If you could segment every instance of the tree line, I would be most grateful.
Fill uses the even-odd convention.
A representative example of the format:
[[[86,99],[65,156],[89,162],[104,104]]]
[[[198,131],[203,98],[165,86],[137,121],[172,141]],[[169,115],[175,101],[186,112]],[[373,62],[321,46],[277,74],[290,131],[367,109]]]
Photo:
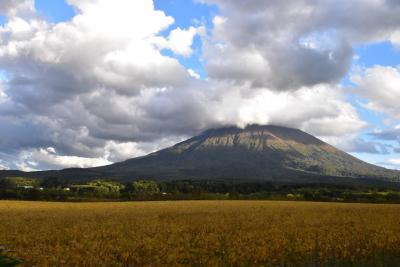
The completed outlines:
[[[233,200],[237,199],[282,200],[317,201],[354,202],[389,203],[400,203],[400,191],[383,189],[381,188],[332,185],[306,184],[280,184],[271,182],[251,181],[214,181],[190,180],[168,181],[163,182],[152,180],[139,180],[128,182],[120,182],[109,179],[97,179],[86,182],[78,182],[72,183],[67,180],[58,178],[34,179],[22,177],[9,177],[0,179],[0,199],[31,200],[66,201],[123,201],[146,200],[193,200],[210,199]]]

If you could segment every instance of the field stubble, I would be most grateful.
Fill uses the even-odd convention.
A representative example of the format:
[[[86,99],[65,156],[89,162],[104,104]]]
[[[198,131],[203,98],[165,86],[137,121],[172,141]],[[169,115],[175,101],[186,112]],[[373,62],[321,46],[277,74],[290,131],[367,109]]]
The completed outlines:
[[[168,202],[84,203],[55,203],[0,201],[0,244],[14,251],[13,256],[23,258],[25,266],[287,266],[400,266],[400,205],[381,205],[257,201],[202,201]]]

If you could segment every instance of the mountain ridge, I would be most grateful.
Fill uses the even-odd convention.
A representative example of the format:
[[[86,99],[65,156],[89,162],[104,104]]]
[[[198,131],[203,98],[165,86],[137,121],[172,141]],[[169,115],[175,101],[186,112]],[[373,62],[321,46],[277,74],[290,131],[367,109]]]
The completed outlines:
[[[162,165],[170,165],[180,170],[181,174],[193,179],[209,175],[213,178],[234,178],[235,173],[241,173],[242,178],[252,178],[256,179],[277,178],[284,175],[282,168],[288,172],[297,171],[322,175],[345,177],[367,177],[372,178],[387,177],[400,178],[399,173],[364,162],[320,140],[309,134],[297,129],[271,125],[252,125],[245,128],[230,127],[208,130],[199,135],[165,149],[155,152],[143,157],[131,159],[105,167],[95,168],[96,169],[109,171],[127,169],[139,175],[145,175],[140,169],[145,168],[157,168],[152,162]],[[215,174],[215,168],[219,169],[226,174]],[[155,177],[163,174],[153,171],[149,171]],[[203,174],[201,168],[208,169],[209,173]],[[172,171],[164,168],[162,172],[167,173]],[[234,172],[226,169],[230,167],[234,168]],[[195,177],[197,168],[199,177]],[[342,168],[335,165],[344,165]],[[246,155],[241,158],[240,154]]]
[[[400,172],[379,167],[362,161],[332,146],[313,136],[298,129],[272,125],[251,125],[244,128],[230,127],[211,129],[175,145],[147,155],[106,166],[84,169],[75,168],[58,171],[53,171],[29,173],[26,175],[37,177],[53,177],[84,178],[88,179],[106,177],[123,180],[151,179],[162,180],[235,180],[279,181],[300,182],[324,182],[334,179],[342,180],[350,178],[368,181],[376,180],[400,182]],[[0,177],[5,175],[4,172],[0,172]]]

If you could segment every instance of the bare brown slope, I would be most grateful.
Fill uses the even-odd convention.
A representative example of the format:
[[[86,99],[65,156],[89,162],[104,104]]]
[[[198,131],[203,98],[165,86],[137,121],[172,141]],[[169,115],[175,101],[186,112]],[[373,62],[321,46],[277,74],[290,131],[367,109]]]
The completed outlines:
[[[131,175],[135,177],[152,177],[160,179],[249,179],[263,180],[294,179],[313,175],[364,178],[374,178],[392,180],[399,180],[399,172],[389,170],[366,163],[306,133],[296,129],[274,126],[261,126],[253,125],[241,130],[235,127],[211,130],[174,146],[149,155],[108,166],[95,169],[113,175],[119,174],[125,177]]]
[[[28,173],[13,171],[0,171],[0,177],[13,176],[22,176],[38,178],[56,177],[69,180],[87,180],[99,178],[112,178],[122,180],[150,179],[165,180],[199,179],[208,180],[249,180],[304,183],[328,183],[343,184],[348,183],[350,178],[357,178],[357,182],[366,183],[389,181],[400,182],[400,172],[386,169],[366,163],[300,130],[276,126],[263,126],[253,125],[243,129],[233,127],[211,130],[171,147],[146,156],[103,167],[84,169],[69,169],[58,171],[51,171]]]

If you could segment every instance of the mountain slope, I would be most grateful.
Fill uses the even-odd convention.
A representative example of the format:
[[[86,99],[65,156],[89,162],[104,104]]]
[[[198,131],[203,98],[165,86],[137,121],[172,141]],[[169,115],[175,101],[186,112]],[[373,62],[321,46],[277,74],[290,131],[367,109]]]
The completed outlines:
[[[296,129],[274,126],[263,126],[253,125],[243,129],[233,127],[206,131],[202,134],[174,146],[146,156],[129,160],[108,166],[91,169],[94,171],[107,174],[111,176],[117,176],[134,179],[139,177],[144,178],[171,179],[241,179],[264,180],[277,180],[281,179],[292,180],[299,178],[304,179],[316,176],[329,176],[363,178],[372,178],[394,180],[400,180],[399,172],[386,169],[366,163],[325,143],[309,134]]]
[[[357,182],[358,184],[371,183],[380,184],[390,182],[400,182],[400,172],[383,168],[366,163],[300,130],[275,126],[262,126],[254,125],[241,129],[234,127],[210,130],[176,145],[162,150],[149,155],[102,167],[83,169],[67,169],[59,171],[50,171],[27,173],[16,171],[0,171],[0,177],[13,176],[20,176],[38,178],[60,178],[69,181],[88,180],[100,178],[110,178],[127,181],[142,179],[173,180],[191,179],[216,180],[267,181],[297,183],[323,183],[346,184]]]

